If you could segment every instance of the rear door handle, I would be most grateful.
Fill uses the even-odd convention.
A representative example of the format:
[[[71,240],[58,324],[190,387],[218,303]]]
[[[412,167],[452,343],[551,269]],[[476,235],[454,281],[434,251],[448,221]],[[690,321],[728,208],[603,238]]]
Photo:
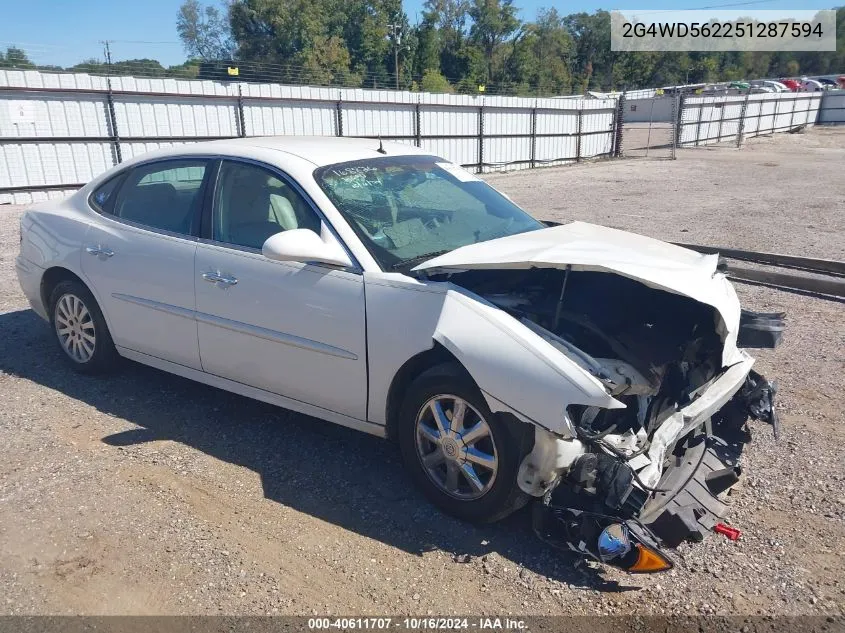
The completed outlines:
[[[238,283],[238,279],[234,277],[222,274],[218,271],[214,272],[208,272],[202,273],[202,278],[210,283],[214,283],[223,287],[228,287]]]
[[[95,246],[87,246],[85,250],[88,253],[95,256],[100,256],[108,258],[114,256],[114,251],[108,248],[99,245]]]

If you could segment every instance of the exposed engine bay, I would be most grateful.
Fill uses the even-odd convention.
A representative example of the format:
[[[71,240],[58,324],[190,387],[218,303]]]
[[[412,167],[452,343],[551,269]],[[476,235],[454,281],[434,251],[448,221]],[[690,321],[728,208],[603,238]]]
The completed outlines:
[[[727,507],[720,495],[739,480],[741,447],[749,440],[748,417],[771,423],[777,436],[778,422],[773,403],[776,386],[752,370],[753,359],[742,352],[743,361],[724,368],[725,327],[716,309],[689,297],[653,288],[622,275],[565,268],[470,270],[444,276],[501,308],[599,381],[624,408],[569,405],[564,413],[572,432],[566,437],[537,427],[534,448],[521,464],[519,486],[538,499],[535,509],[535,529],[541,539],[633,572],[659,571],[672,566],[659,547],[700,540],[725,516]],[[784,315],[743,312],[737,347],[773,347],[780,341]]]

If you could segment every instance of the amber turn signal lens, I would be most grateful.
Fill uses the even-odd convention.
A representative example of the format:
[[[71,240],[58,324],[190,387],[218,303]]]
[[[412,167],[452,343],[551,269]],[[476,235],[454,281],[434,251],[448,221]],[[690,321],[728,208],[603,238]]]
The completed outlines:
[[[670,570],[673,566],[672,562],[664,556],[658,552],[641,544],[637,543],[635,546],[638,551],[638,557],[636,563],[626,571],[634,573],[651,573]]]

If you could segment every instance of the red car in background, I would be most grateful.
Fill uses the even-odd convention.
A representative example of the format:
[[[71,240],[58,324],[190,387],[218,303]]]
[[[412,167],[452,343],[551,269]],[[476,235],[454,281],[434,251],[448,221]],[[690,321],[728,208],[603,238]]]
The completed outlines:
[[[799,81],[792,79],[784,79],[780,81],[791,91],[794,92],[799,92],[801,89],[801,85]]]

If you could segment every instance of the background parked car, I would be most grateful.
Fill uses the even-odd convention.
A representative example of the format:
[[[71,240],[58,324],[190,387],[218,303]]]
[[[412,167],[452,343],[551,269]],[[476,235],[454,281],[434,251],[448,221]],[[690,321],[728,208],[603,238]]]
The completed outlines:
[[[840,87],[836,80],[824,77],[818,77],[813,79],[821,84],[822,84],[823,88],[827,90],[832,89],[836,89]]]
[[[818,80],[806,78],[802,78],[800,82],[801,87],[802,91],[808,92],[812,92],[821,91],[825,90],[825,86],[820,82]]]

